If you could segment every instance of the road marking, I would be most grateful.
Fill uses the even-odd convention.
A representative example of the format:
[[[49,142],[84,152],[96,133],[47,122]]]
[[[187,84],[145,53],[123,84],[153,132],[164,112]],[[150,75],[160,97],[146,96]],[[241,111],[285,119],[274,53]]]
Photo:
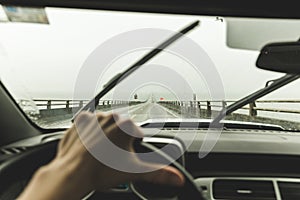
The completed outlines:
[[[179,116],[173,113],[166,108],[158,104],[158,105],[171,115],[176,118],[180,117]]]

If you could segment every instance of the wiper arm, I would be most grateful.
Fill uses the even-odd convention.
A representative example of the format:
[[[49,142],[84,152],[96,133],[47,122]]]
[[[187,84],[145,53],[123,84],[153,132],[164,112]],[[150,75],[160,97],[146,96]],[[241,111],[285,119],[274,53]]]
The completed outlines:
[[[76,113],[72,120],[72,123],[76,117],[79,113],[83,111],[87,111],[94,112],[101,98],[117,85],[122,81],[147,62],[157,55],[166,48],[187,33],[199,25],[200,22],[198,20],[184,28],[179,32],[173,35],[168,39],[159,45],[151,51],[144,56],[130,67],[126,70],[123,72],[118,74],[111,79],[98,94],[83,107]]]
[[[300,78],[300,75],[297,75],[287,74],[279,79],[273,80],[272,79],[272,83],[267,84],[265,88],[259,90],[243,98],[229,106],[220,111],[220,113],[212,122],[210,127],[219,128],[221,127],[220,121],[226,117],[226,116],[243,107],[250,103],[251,103],[264,96],[288,84]]]

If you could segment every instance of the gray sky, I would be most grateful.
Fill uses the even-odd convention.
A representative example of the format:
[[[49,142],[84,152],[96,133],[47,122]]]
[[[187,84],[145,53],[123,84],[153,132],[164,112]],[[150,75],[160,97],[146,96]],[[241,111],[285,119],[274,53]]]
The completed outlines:
[[[0,23],[0,62],[1,78],[16,97],[22,98],[27,97],[49,99],[72,99],[77,76],[86,59],[98,46],[113,36],[125,32],[141,28],[157,28],[175,31],[180,29],[196,19],[201,19],[201,26],[187,35],[200,45],[213,61],[222,79],[225,90],[226,99],[237,99],[263,86],[267,80],[278,78],[282,74],[259,70],[255,68],[255,62],[259,52],[245,50],[231,49],[226,46],[226,22],[217,21],[215,17],[207,17],[172,15],[128,13],[120,12],[73,10],[52,9],[46,9],[51,25],[46,25],[23,23]],[[197,77],[188,63],[171,54],[164,53],[150,63],[168,66],[172,67],[177,73],[182,75],[200,97],[204,99],[209,98],[209,90],[205,85],[204,79]],[[107,70],[104,77],[99,82],[99,87],[117,72],[131,64],[147,51],[144,50],[130,53],[113,62],[111,67]],[[300,99],[299,89],[300,83],[298,81],[267,97],[271,99]],[[143,91],[156,92],[160,97],[167,91],[156,86],[152,87],[147,86],[143,87],[136,86],[136,91],[143,95]],[[158,72],[150,72],[145,70],[140,72],[142,76],[156,76]],[[88,94],[85,98],[92,98]],[[173,95],[164,95],[168,98]],[[166,79],[169,74],[165,74]],[[179,85],[179,90],[183,90]]]

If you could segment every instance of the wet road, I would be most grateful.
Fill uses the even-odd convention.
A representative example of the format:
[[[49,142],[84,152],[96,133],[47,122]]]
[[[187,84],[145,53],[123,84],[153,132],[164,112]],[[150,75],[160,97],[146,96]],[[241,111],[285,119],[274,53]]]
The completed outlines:
[[[141,122],[149,119],[172,118],[177,118],[178,116],[176,113],[156,103],[151,102],[147,102],[142,104],[119,108],[114,108],[110,111],[106,111],[105,113],[112,113],[110,112],[118,113],[121,117],[122,118],[130,118],[134,121],[137,122]],[[70,119],[66,119],[64,120],[48,122],[45,119],[40,125],[45,128],[66,128],[70,127],[72,123],[71,123]]]
[[[132,119],[136,122],[141,122],[150,119],[169,118],[174,118],[178,117],[176,113],[171,111],[168,109],[160,105],[155,103],[150,103],[149,102],[133,107],[125,108],[125,110],[116,110],[116,113],[120,114],[122,118],[123,117],[128,117]]]

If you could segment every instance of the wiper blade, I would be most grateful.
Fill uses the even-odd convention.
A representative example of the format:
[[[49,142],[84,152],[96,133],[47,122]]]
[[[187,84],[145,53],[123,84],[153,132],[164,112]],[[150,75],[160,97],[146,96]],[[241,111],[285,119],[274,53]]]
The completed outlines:
[[[144,56],[130,67],[126,70],[123,72],[118,74],[112,78],[98,94],[83,107],[76,113],[72,120],[72,123],[76,117],[79,113],[83,111],[87,111],[94,112],[101,98],[117,85],[126,78],[139,68],[150,60],[157,55],[166,48],[187,33],[192,30],[199,25],[200,22],[197,20],[183,29],[177,33],[173,35],[168,39],[159,45],[151,51]]]
[[[272,83],[266,85],[266,87],[255,92],[227,107],[220,111],[220,113],[212,122],[211,126],[213,127],[220,128],[222,127],[220,123],[220,121],[226,117],[226,116],[243,107],[272,92],[296,80],[300,78],[300,75],[297,75],[287,74],[282,77],[276,80],[273,80]]]

